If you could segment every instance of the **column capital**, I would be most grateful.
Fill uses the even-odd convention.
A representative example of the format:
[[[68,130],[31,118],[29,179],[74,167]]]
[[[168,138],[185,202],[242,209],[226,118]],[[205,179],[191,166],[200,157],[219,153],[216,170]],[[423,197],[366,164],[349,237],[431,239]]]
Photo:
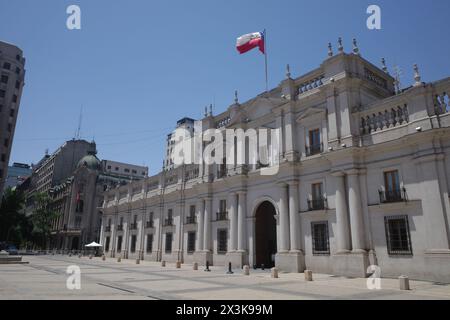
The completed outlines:
[[[246,195],[247,193],[247,191],[243,190],[238,191],[234,192],[239,195]]]
[[[282,188],[284,188],[288,186],[288,183],[285,181],[280,181],[276,182],[276,185]]]
[[[285,182],[290,186],[298,186],[300,184],[298,180],[297,179],[293,179],[295,180],[290,180]]]

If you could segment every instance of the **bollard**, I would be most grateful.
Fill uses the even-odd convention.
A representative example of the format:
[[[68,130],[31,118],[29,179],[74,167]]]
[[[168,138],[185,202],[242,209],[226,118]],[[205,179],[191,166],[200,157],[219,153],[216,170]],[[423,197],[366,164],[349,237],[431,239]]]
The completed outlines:
[[[89,255],[89,259],[92,260],[93,256],[91,255]]]
[[[121,262],[121,256],[119,255],[117,259],[117,262]]]
[[[265,271],[263,270],[265,270],[265,265],[263,264],[261,264],[261,270]]]
[[[78,256],[80,260],[82,257],[82,255],[80,254]]]
[[[278,269],[274,267],[274,268],[271,269],[271,276],[272,278],[276,278],[280,277],[278,275]]]
[[[70,252],[69,257],[72,257],[72,254]]]
[[[400,290],[410,290],[409,280],[410,279],[406,276],[403,275],[399,277],[399,280]]]
[[[250,267],[247,265],[246,264],[243,268],[243,275],[248,275],[246,276],[250,275]]]
[[[193,266],[193,270],[197,271],[198,269],[198,263],[194,263]]]
[[[176,264],[176,268],[179,269],[181,268],[181,261],[177,261]]]
[[[254,271],[255,270],[257,269],[257,265],[255,263],[253,266]]]
[[[162,267],[166,267],[166,261],[161,261],[161,265]]]
[[[103,262],[104,261],[106,260],[106,256],[104,254],[102,257]]]
[[[307,281],[313,281],[313,275],[311,270],[305,270],[304,272],[306,282]]]
[[[230,262],[229,261],[227,274],[234,274],[234,272],[232,270],[232,263]]]
[[[209,261],[206,261],[206,267],[204,271],[206,272],[210,272],[211,270],[209,268]]]

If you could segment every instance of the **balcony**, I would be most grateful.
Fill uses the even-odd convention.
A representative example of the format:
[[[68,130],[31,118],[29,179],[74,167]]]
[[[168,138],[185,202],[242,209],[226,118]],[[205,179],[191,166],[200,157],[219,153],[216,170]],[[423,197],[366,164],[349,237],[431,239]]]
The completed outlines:
[[[117,231],[123,231],[123,225],[117,225]]]
[[[186,217],[186,223],[187,225],[192,224],[196,224],[196,217],[194,216],[190,216]]]
[[[151,221],[146,221],[146,228],[153,228],[154,227],[154,223],[152,219]]]
[[[323,199],[318,199],[308,200],[308,211],[314,211],[325,210],[327,207],[327,202],[326,198],[321,198]]]
[[[173,218],[167,218],[166,220],[165,218],[164,225],[165,226],[173,226]]]
[[[323,143],[319,144],[308,146],[306,148],[306,155],[307,157],[323,153]]]
[[[402,187],[402,189],[383,191],[384,190],[379,190],[380,203],[393,203],[407,201],[406,189]]]
[[[216,221],[227,221],[228,219],[228,212],[217,212],[216,215]]]
[[[130,230],[137,230],[137,223],[133,223],[131,224],[130,225]]]
[[[106,226],[105,228],[105,232],[111,232],[111,226]]]

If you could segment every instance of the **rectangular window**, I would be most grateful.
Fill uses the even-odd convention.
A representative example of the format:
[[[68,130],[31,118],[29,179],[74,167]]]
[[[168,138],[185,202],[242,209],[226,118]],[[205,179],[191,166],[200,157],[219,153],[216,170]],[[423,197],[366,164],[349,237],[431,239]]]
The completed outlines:
[[[137,174],[137,171],[136,170],[132,170],[132,174]]]
[[[128,169],[124,169],[124,172],[129,173],[131,171]]]
[[[192,253],[195,252],[196,234],[195,232],[188,232],[187,237],[188,235],[187,244],[187,251],[188,253]]]
[[[121,252],[122,246],[122,236],[119,236],[117,240],[117,250],[115,251],[120,252]]]
[[[3,69],[10,70],[11,66],[11,64],[7,62],[6,61],[3,65]]]
[[[387,243],[387,249],[389,255],[411,255],[413,254],[412,250],[409,227],[408,216],[404,215],[405,216],[393,216],[385,217],[385,223]]]
[[[402,201],[402,193],[400,185],[399,174],[398,170],[396,170],[392,171],[384,172],[384,176],[385,190],[384,199],[381,199],[381,202],[393,202]]]
[[[7,84],[9,79],[10,78],[6,75],[2,75],[1,78],[1,83],[3,83]]]
[[[170,254],[172,251],[172,233],[166,233],[165,242],[165,253]]]
[[[312,240],[312,245],[313,255],[330,255],[329,241],[328,226],[328,222],[311,222]]]
[[[105,252],[108,252],[109,251],[110,241],[110,237],[106,237],[105,250]]]
[[[13,95],[12,100],[13,103],[17,103],[18,98],[17,95]]]
[[[6,154],[2,154],[1,157],[1,161],[4,162],[6,161]]]
[[[148,253],[152,253],[153,241],[153,234],[148,234],[147,237],[146,252]]]
[[[6,91],[4,90],[0,90],[0,98],[4,98],[6,95]]]
[[[10,109],[10,117],[14,117],[15,111],[14,109]]]
[[[217,234],[217,250],[218,254],[225,254],[228,250],[227,251],[228,241],[228,230],[226,229],[218,229]]]
[[[219,206],[219,210],[221,213],[225,213],[227,210],[227,205],[226,200],[220,200]]]
[[[190,208],[189,213],[191,217],[195,216],[196,212],[196,207],[195,205],[191,205]]]
[[[309,150],[307,150],[308,155],[313,155],[321,153],[321,146],[320,133],[320,129],[309,130]]]
[[[15,69],[16,74],[20,74],[21,70],[20,68],[16,67],[16,71]]]
[[[136,245],[137,237],[136,235],[132,235],[131,238],[130,252],[133,253],[137,252],[136,251]]]
[[[15,86],[16,89],[20,89],[21,82],[20,81],[16,81]]]

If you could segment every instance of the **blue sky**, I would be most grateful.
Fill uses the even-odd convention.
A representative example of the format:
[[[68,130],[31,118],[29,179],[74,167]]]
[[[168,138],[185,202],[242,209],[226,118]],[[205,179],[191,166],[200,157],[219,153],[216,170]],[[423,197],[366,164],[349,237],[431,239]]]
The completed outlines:
[[[81,106],[83,106],[82,137],[98,143],[99,158],[149,165],[151,174],[161,170],[165,137],[174,127],[178,119],[185,116],[200,118],[206,105],[215,102],[215,114],[224,111],[232,102],[235,89],[239,90],[240,100],[245,101],[264,91],[264,59],[257,49],[241,57],[235,49],[236,37],[246,33],[268,29],[269,87],[275,87],[284,78],[285,64],[290,63],[293,76],[297,76],[315,68],[326,58],[328,41],[336,48],[337,37],[343,36],[346,51],[351,51],[351,38],[357,37],[363,57],[378,65],[381,57],[385,57],[390,68],[397,64],[403,71],[403,86],[413,83],[412,65],[418,62],[424,82],[436,80],[450,76],[450,59],[449,23],[450,0],[417,1],[413,0],[380,1],[350,0],[286,1],[198,0],[126,0],[67,1],[63,0],[0,0],[0,40],[14,43],[25,51],[27,74],[10,162],[37,162],[47,148],[51,151],[75,135]],[[82,30],[69,31],[66,27],[66,8],[72,4],[80,5],[82,13]],[[366,9],[371,4],[380,5],[382,12],[382,30],[368,30]]]

